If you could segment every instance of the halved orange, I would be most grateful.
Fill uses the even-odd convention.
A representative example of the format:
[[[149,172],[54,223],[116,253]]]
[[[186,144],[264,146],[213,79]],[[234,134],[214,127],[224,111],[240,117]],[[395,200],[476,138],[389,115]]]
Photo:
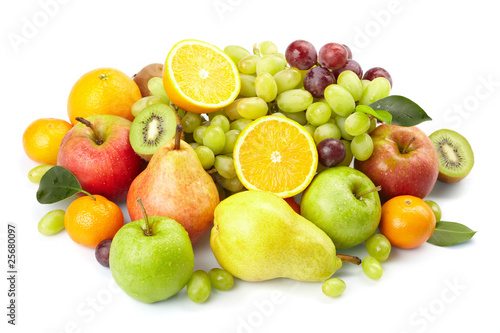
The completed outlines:
[[[318,159],[316,145],[309,132],[296,122],[281,116],[265,116],[255,120],[241,132],[235,144],[233,155],[236,172],[239,179],[247,189],[260,190],[271,192],[283,198],[291,197],[303,191],[313,179],[317,168]]]
[[[235,100],[240,90],[240,80],[238,70],[232,60],[220,49],[208,43],[196,40],[183,40],[175,45],[168,54],[163,71],[163,79],[165,91],[173,103],[184,110],[196,113],[208,113],[220,110]]]

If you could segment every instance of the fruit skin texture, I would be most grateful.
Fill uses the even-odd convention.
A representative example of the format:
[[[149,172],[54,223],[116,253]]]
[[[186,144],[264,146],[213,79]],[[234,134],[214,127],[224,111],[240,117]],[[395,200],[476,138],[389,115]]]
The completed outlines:
[[[157,63],[153,63],[148,65],[143,68],[136,74],[132,78],[137,85],[141,93],[142,97],[146,97],[152,95],[148,87],[148,81],[153,77],[162,77],[163,73],[163,64]]]
[[[67,106],[67,110],[70,121],[74,124],[78,123],[75,117],[86,117],[97,114],[103,114],[120,116],[129,120],[135,119],[131,112],[132,105],[142,97],[140,90],[136,83],[128,76],[124,73],[118,70],[110,68],[98,68],[83,75],[74,85],[69,95]]]
[[[124,224],[124,219],[122,211],[116,204],[102,196],[98,195],[93,195],[94,199],[86,194],[85,196],[75,199],[69,206],[64,216],[64,226],[71,239],[77,243],[90,248],[94,248],[102,241],[109,238],[113,238],[116,233]]]
[[[194,266],[194,259],[193,250],[187,233],[181,225],[172,219],[164,217],[152,216],[148,218],[153,235],[148,237],[145,233],[147,223],[142,219],[128,223],[117,232],[111,244],[109,259],[109,263],[112,275],[116,283],[131,297],[145,303],[152,303],[164,300],[174,295],[184,287],[190,279]]]
[[[430,139],[423,131],[416,127],[404,127],[393,125],[382,124],[371,133],[374,149],[370,158],[364,161],[355,160],[354,167],[362,172],[370,178],[374,184],[382,186],[380,197],[384,202],[396,196],[403,195],[412,195],[423,198],[429,194],[435,185],[439,171],[439,164],[438,155]],[[415,139],[403,153],[405,148],[414,137]]]
[[[379,197],[376,191],[367,194],[358,199],[355,195],[373,189],[375,186],[367,176],[350,167],[338,166],[320,172],[313,180],[302,196],[300,209],[301,215],[321,228],[333,241],[337,249],[345,249],[356,245],[364,241],[373,234],[379,224],[381,213],[381,206]]]
[[[392,245],[401,248],[409,249],[418,247],[427,241],[431,236],[434,231],[436,224],[436,219],[434,213],[429,205],[421,199],[417,197],[408,195],[404,195],[395,197],[385,203],[382,208],[382,218],[379,226],[380,232],[388,238]]]
[[[323,281],[328,278],[338,269],[337,264],[335,246],[329,237],[312,223],[296,213],[283,199],[269,192],[252,190],[235,193],[221,202],[215,210],[214,225],[211,232],[210,245],[215,256],[220,266],[234,276],[247,281],[260,281],[283,277],[303,281]]]
[[[73,173],[80,183],[82,189],[92,194],[100,194],[112,201],[117,202],[125,200],[129,186],[137,175],[143,170],[143,162],[139,155],[135,153],[130,144],[129,137],[131,122],[121,117],[109,115],[95,115],[87,118],[96,128],[103,143],[99,145],[95,141],[96,137],[93,131],[82,123],[76,125],[67,134],[62,141],[57,160],[57,165],[64,167]]]
[[[130,187],[127,199],[127,208],[132,220],[139,219],[142,215],[140,207],[136,201],[140,197],[149,216],[167,216],[179,222],[189,234],[194,247],[209,230],[212,225],[215,207],[219,204],[219,195],[215,184],[212,178],[203,168],[193,148],[181,139],[180,144],[180,149],[174,151],[175,139],[172,139],[157,150],[144,171],[135,178]]]
[[[52,118],[43,118],[41,119],[37,119],[28,126],[23,134],[22,142],[25,152],[29,158],[38,163],[54,165],[57,163],[57,157],[60,145],[62,140],[68,131],[70,131],[73,126],[71,124],[64,120]]]

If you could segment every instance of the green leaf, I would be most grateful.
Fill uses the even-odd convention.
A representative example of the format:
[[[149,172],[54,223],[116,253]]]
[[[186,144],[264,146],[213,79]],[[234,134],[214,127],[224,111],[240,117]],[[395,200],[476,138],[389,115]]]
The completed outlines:
[[[39,203],[46,204],[54,203],[65,199],[77,193],[82,192],[81,186],[76,177],[68,170],[59,166],[54,166],[45,173],[40,182],[36,196]]]
[[[373,110],[370,106],[364,105],[359,105],[356,107],[356,111],[363,112],[371,115],[388,125],[391,125],[392,119],[392,115],[388,112],[384,110],[376,110],[378,111]]]
[[[374,102],[368,105],[376,111],[383,110],[389,112],[392,116],[392,124],[407,127],[414,126],[426,121],[432,120],[420,106],[406,97],[396,95],[392,95]]]
[[[453,222],[439,221],[441,222],[437,222],[434,232],[427,242],[439,246],[448,246],[464,242],[469,240],[473,237],[476,232],[472,230],[466,226],[459,223]]]

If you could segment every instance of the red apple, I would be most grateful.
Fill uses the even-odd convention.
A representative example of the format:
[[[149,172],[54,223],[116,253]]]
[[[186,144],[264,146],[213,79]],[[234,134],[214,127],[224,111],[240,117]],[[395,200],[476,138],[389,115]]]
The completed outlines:
[[[93,115],[81,120],[64,136],[59,150],[57,164],[69,170],[75,175],[83,189],[88,192],[101,195],[112,201],[117,202],[125,200],[131,183],[134,179],[143,169],[142,159],[135,153],[130,144],[129,136],[131,121],[121,117],[110,115]]]
[[[382,124],[371,133],[374,149],[370,158],[365,161],[355,160],[354,167],[369,177],[375,185],[383,187],[379,193],[382,200],[386,201],[393,197],[401,195],[411,195],[423,198],[429,194],[435,185],[439,171],[439,164],[438,155],[430,139],[423,131],[416,127],[404,127],[393,125]]]

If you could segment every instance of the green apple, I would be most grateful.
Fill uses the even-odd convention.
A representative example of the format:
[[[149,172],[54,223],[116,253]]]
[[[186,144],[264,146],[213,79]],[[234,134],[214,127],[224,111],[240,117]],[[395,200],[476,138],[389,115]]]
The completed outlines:
[[[146,303],[152,303],[164,300],[178,293],[188,282],[193,272],[194,264],[194,258],[193,249],[188,234],[181,224],[170,218],[157,216],[149,217],[143,209],[144,219],[131,222],[125,225],[116,233],[111,244],[109,259],[109,263],[112,275],[117,285],[133,298]]]
[[[337,249],[345,249],[356,245],[366,240],[377,229],[381,215],[381,205],[378,193],[379,188],[375,187],[373,183],[366,175],[352,168],[343,166],[338,166],[325,170],[317,175],[302,195],[300,210],[302,216],[314,223],[326,233],[333,241]]]

